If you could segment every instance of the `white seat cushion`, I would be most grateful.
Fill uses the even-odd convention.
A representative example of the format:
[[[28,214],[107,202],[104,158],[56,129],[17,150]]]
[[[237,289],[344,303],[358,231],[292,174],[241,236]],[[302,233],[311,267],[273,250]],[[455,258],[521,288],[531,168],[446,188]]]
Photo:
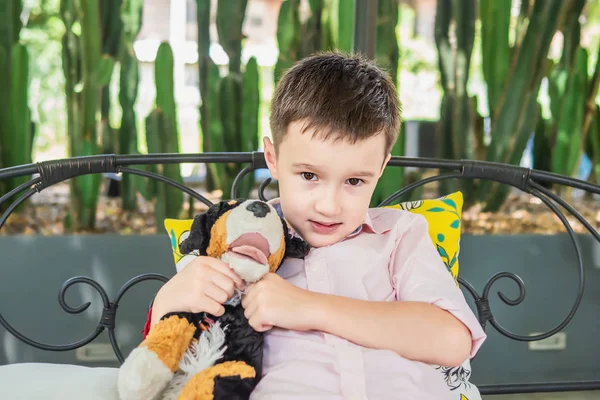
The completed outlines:
[[[96,400],[118,400],[117,383],[118,368],[96,368],[73,365],[42,363],[21,363],[0,366],[0,399],[15,400],[79,400],[83,399]]]

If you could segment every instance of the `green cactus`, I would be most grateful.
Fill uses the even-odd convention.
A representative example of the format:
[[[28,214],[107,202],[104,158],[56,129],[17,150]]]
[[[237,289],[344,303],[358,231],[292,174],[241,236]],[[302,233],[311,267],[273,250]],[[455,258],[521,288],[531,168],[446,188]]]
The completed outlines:
[[[398,83],[399,48],[396,33],[396,28],[398,23],[399,9],[398,1],[392,0],[379,0],[378,5],[377,14],[376,37],[377,37],[375,55],[376,63],[382,68],[386,70],[395,84]],[[375,207],[396,191],[401,186],[404,184],[404,168],[395,168],[387,168],[378,182],[371,200],[371,205]],[[404,130],[402,127],[398,140],[392,150],[392,155],[396,156],[404,154],[405,143]]]
[[[355,2],[357,0],[331,0],[330,19],[330,28],[333,41],[334,47],[343,52],[349,53],[353,51],[354,45]]]
[[[223,137],[223,127],[220,116],[219,97],[221,78],[218,66],[211,61],[209,65],[206,88],[206,94],[202,103],[202,107],[204,118],[203,131],[203,135],[206,140],[210,140],[212,152],[222,152],[226,151],[225,143]],[[221,188],[228,188],[224,183],[226,176],[225,165],[220,163],[208,164],[209,171],[213,174],[214,189]]]
[[[510,68],[506,75],[503,92],[498,98],[493,115],[495,118],[491,141],[486,154],[487,161],[508,163],[518,165],[529,138],[536,125],[537,99],[541,81],[545,74],[547,56],[551,41],[557,28],[560,17],[564,14],[569,3],[561,0],[548,0],[546,1],[536,1],[531,12],[531,18],[519,50],[513,53],[514,57],[510,63]],[[509,192],[509,188],[497,182],[481,181],[479,187],[479,199],[483,202],[485,211],[495,211],[503,204]]]
[[[595,104],[594,111],[592,121],[590,124],[589,137],[591,145],[590,157],[592,161],[593,167],[593,175],[595,175],[596,183],[600,184],[600,105]]]
[[[511,50],[509,42],[510,36],[510,22],[512,1],[480,0],[480,7],[481,33],[482,67],[483,73],[487,86],[488,107],[490,111],[490,115],[493,115],[499,98],[503,91],[507,72],[509,67]],[[494,122],[496,118],[491,118]]]
[[[120,81],[119,102],[122,109],[121,125],[119,132],[118,152],[122,154],[133,154],[138,153],[137,124],[137,118],[134,107],[137,99],[139,79],[139,65],[133,49],[133,44],[141,28],[143,5],[143,0],[125,0],[122,7],[120,17],[122,24],[121,44],[119,50],[120,72]],[[124,210],[134,210],[136,206],[136,179],[140,183],[146,183],[146,178],[124,174],[121,185],[122,206]],[[147,195],[146,190],[141,190],[142,194]]]
[[[78,156],[96,154],[96,131],[94,126],[90,131],[90,116],[94,116],[91,122],[95,125],[96,97],[100,94],[97,90],[97,81],[90,79],[90,64],[97,68],[98,62],[93,56],[99,54],[99,46],[91,47],[86,53],[88,59],[83,60],[81,49],[85,46],[81,43],[84,35],[91,44],[92,27],[83,24],[81,37],[74,32],[74,25],[81,23],[80,18],[82,11],[75,0],[61,0],[60,14],[66,29],[63,38],[63,66],[66,82],[65,86],[67,105],[67,126],[70,156]],[[91,210],[89,202],[93,203],[98,191],[99,180],[96,174],[70,179],[70,195],[72,206],[65,220],[65,228],[70,229],[89,228],[95,226],[95,205]],[[77,89],[83,80],[84,86],[84,92]],[[96,12],[86,18],[93,19],[94,15],[98,16],[96,6]],[[83,130],[87,125],[88,129],[85,135]],[[96,96],[89,96],[90,91]],[[99,34],[99,28],[96,33],[97,38]],[[86,85],[89,80],[90,86]],[[84,117],[83,112],[87,111]]]
[[[600,86],[600,47],[599,45],[594,71],[587,89],[587,94],[582,126],[582,140],[581,138],[582,145],[586,144],[590,141],[587,135],[591,132],[593,122],[595,117],[596,102],[596,98],[599,92]],[[582,155],[584,151],[582,147],[581,151]]]
[[[229,59],[229,69],[230,73],[240,73],[241,69],[241,57],[242,47],[241,43],[243,38],[242,27],[245,15],[248,0],[230,0],[226,2],[219,1],[217,5],[216,23],[219,42],[223,48]]]
[[[179,139],[176,106],[174,95],[174,63],[172,49],[166,41],[159,45],[155,61],[155,72],[156,102],[155,107],[146,119],[146,140],[149,153],[179,153]],[[153,193],[156,197],[155,213],[157,227],[161,225],[164,218],[178,218],[182,210],[183,202],[183,193],[177,189],[159,182],[152,185],[154,189]],[[179,164],[162,164],[155,166],[152,170],[179,183],[183,183]]]
[[[309,16],[305,22],[301,20],[301,9],[303,5],[301,0],[287,0],[281,3],[278,19],[277,38],[279,54],[274,73],[274,80],[276,84],[284,72],[299,60],[319,51],[338,49],[348,52],[352,52],[354,13],[354,0],[309,0],[308,4],[310,8]]]
[[[19,86],[23,83],[22,78],[28,79],[28,65],[24,71],[14,71],[13,65],[22,65],[23,57],[27,57],[27,49],[18,46],[19,39],[22,26],[20,15],[22,11],[22,0],[6,0],[0,3],[0,76],[7,77],[9,84],[4,87],[3,94],[0,98],[0,168],[13,166],[15,161],[23,158],[27,159],[32,155],[22,154],[23,149],[13,148],[11,143],[15,142],[13,127],[25,118],[25,114],[13,115],[12,110],[11,97],[12,87],[16,87],[17,92],[15,95],[18,102],[27,101],[28,84],[24,87]],[[0,182],[0,196],[14,188],[22,179],[14,179]],[[15,141],[18,143],[33,135],[30,128],[25,131],[19,131],[19,135],[25,135],[25,137],[20,137]],[[10,203],[0,204],[0,210],[4,210]],[[22,111],[22,103],[17,108]],[[15,56],[14,51],[20,52]]]
[[[444,92],[442,100],[438,133],[440,142],[441,156],[450,159],[470,159],[474,157],[477,139],[474,128],[476,110],[472,106],[472,102],[467,91],[467,84],[469,77],[471,56],[474,42],[475,26],[475,0],[454,0],[450,2],[438,1],[435,25],[435,39],[439,57],[439,65],[441,81]],[[440,193],[445,194],[458,189],[458,181],[445,181],[440,183]],[[461,182],[461,189],[465,197],[465,202],[472,202],[473,186],[466,182]],[[456,38],[454,46],[450,38],[452,32]]]
[[[561,58],[558,63],[553,64],[548,75],[550,102],[550,109],[552,117],[553,147],[551,170],[557,173],[568,175],[575,175],[580,159],[587,141],[586,137],[594,114],[594,105],[600,81],[600,59],[597,63],[592,79],[588,79],[588,51],[580,46],[581,30],[579,17],[585,4],[582,0],[572,3],[565,18],[566,22],[562,28],[564,36],[564,44]]]
[[[317,43],[319,48],[325,50],[333,50],[337,48],[337,36],[332,28],[334,13],[333,4],[335,0],[322,0],[321,10],[320,25],[319,31],[320,41]]]
[[[235,149],[240,149],[240,139],[238,129],[239,105],[239,94],[241,90],[241,82],[231,74],[223,77],[220,81],[218,98],[219,102],[219,112],[222,128],[222,143],[224,151],[237,151]],[[231,198],[231,187],[236,176],[241,169],[239,165],[232,163],[224,164],[224,172],[220,178],[221,189],[223,193],[223,199]],[[213,136],[215,143],[218,139]]]
[[[209,71],[214,70],[216,66],[210,56],[210,44],[211,46],[210,30],[211,0],[196,0],[197,8],[197,18],[198,38],[197,42],[198,54],[199,89],[201,101],[199,108],[202,152],[210,152],[214,151],[211,139],[211,133],[210,128],[214,121],[221,122],[216,114],[209,113],[210,104],[215,102],[214,98],[210,97],[209,85],[213,82],[217,82],[220,78],[217,67],[216,75],[209,79]],[[208,191],[212,191],[220,187],[218,181],[218,173],[216,164],[207,164],[206,177],[206,187]]]
[[[578,47],[576,51],[575,60],[571,70],[560,71],[566,73],[566,86],[560,99],[554,98],[553,102],[558,103],[560,100],[560,106],[556,109],[557,115],[557,130],[556,141],[554,147],[552,161],[552,171],[558,173],[565,175],[571,175],[575,172],[578,163],[582,138],[582,124],[586,101],[586,91],[588,74],[587,71],[588,55],[585,49]]]
[[[16,43],[11,50],[11,72],[10,87],[9,91],[10,95],[9,119],[8,130],[11,134],[6,136],[3,140],[3,147],[5,151],[2,158],[8,166],[27,164],[32,163],[32,151],[34,136],[34,132],[30,116],[30,110],[28,102],[28,95],[30,79],[29,72],[29,54],[26,47]],[[27,177],[11,179],[8,183],[8,189],[10,190],[27,180]]]
[[[552,129],[551,121],[544,118],[542,114],[542,107],[538,102],[537,109],[537,113],[538,117],[533,140],[533,168],[545,171],[551,171],[552,156],[552,140],[551,127]]]
[[[80,2],[72,0],[61,0],[60,16],[66,28],[63,38],[63,68],[65,76],[65,86],[67,105],[67,124],[70,156],[78,156],[97,155],[101,150],[98,145],[97,131],[101,122],[98,116],[101,111],[101,98],[103,89],[109,82],[115,63],[113,57],[102,53],[100,4],[98,0]],[[68,229],[94,229],[96,220],[96,208],[101,177],[98,173],[70,179],[70,190],[71,206],[64,225]],[[81,34],[74,32],[74,26],[80,26]]]
[[[287,0],[281,3],[278,19],[278,24],[276,33],[279,52],[278,59],[275,66],[274,73],[274,81],[277,83],[285,71],[289,68],[302,57],[301,50],[301,25],[299,17],[299,12],[298,8],[300,4],[300,0]]]
[[[242,89],[242,109],[241,111],[242,121],[240,129],[241,139],[241,151],[249,152],[258,150],[259,146],[260,102],[260,81],[258,65],[255,57],[251,57],[247,62],[243,76]],[[248,197],[252,188],[255,185],[254,174],[250,174],[244,178],[240,185],[239,195],[243,197]]]
[[[309,0],[310,13],[309,17],[305,23],[301,25],[301,32],[302,56],[308,56],[315,52],[324,48],[328,43],[329,34],[323,28],[324,4],[324,0]]]
[[[119,58],[119,54],[121,39],[123,28],[123,22],[120,15],[122,7],[123,0],[104,0],[99,3],[100,11],[101,43],[102,53],[105,57],[109,56],[115,61]],[[103,153],[116,153],[118,150],[118,135],[116,130],[110,126],[109,116],[111,107],[110,91],[109,88],[112,76],[112,67],[107,82],[107,84],[102,88],[101,101],[101,124],[100,129],[102,133],[102,149]]]
[[[218,68],[209,60],[203,66],[203,73],[209,79],[205,79],[200,89],[204,92],[200,118],[204,118],[203,128],[203,136],[209,140],[212,151],[236,152],[241,151],[254,151],[258,149],[258,131],[260,102],[259,77],[258,65],[254,57],[249,59],[242,72],[241,55],[242,26],[248,0],[238,0],[230,3],[219,2],[217,8],[217,28],[220,43],[229,57],[228,73],[221,78]],[[231,198],[231,187],[235,178],[244,166],[237,164],[223,164],[210,167],[213,172],[213,179],[222,192],[222,198]],[[248,197],[254,183],[252,174],[241,180],[237,196]],[[208,44],[203,43],[202,51]],[[207,40],[205,31],[203,37]],[[209,9],[206,4],[204,10]]]

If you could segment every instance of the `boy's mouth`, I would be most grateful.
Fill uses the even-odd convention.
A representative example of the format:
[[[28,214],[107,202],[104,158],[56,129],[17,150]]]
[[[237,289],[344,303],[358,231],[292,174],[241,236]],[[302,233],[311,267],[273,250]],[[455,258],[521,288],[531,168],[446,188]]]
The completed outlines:
[[[342,223],[330,222],[322,222],[318,221],[310,220],[313,230],[314,230],[319,233],[330,233],[336,230],[341,224]]]
[[[339,223],[331,222],[327,222],[311,221],[319,225],[330,227],[335,225],[339,225]]]

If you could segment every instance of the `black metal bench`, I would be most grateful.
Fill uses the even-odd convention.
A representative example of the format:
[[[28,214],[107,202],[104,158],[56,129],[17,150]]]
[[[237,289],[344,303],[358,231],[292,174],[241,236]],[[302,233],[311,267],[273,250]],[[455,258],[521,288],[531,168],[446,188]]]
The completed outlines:
[[[495,181],[515,187],[538,198],[557,215],[564,225],[572,241],[576,254],[578,266],[578,290],[571,309],[563,321],[547,332],[533,336],[519,335],[504,328],[496,319],[489,303],[492,286],[500,279],[507,278],[518,285],[519,293],[517,299],[511,299],[498,291],[499,298],[507,305],[515,306],[521,303],[525,296],[525,284],[519,276],[511,272],[499,272],[491,276],[480,293],[470,283],[459,277],[459,282],[467,293],[473,297],[479,321],[484,328],[490,325],[501,334],[511,339],[524,342],[537,341],[550,337],[564,328],[574,317],[581,302],[585,286],[585,272],[580,248],[572,227],[559,207],[563,208],[580,222],[600,244],[600,234],[573,207],[543,185],[548,183],[572,187],[600,195],[600,186],[561,175],[509,165],[467,160],[448,160],[420,158],[393,157],[387,167],[411,167],[441,170],[445,172],[408,185],[392,195],[380,205],[388,205],[405,194],[425,184],[448,179],[477,179]],[[247,153],[163,154],[139,155],[104,155],[55,160],[0,169],[0,180],[26,176],[31,179],[0,198],[0,204],[16,197],[0,218],[0,230],[13,210],[33,195],[57,183],[82,175],[102,173],[114,173],[135,174],[158,180],[181,190],[196,200],[210,206],[210,201],[192,189],[160,175],[136,168],[134,166],[181,163],[238,163],[247,164],[233,182],[232,197],[235,197],[241,179],[256,170],[267,168],[261,152]],[[71,286],[81,283],[89,285],[97,291],[103,302],[103,312],[95,330],[88,336],[73,343],[62,345],[49,345],[32,340],[12,327],[0,314],[0,324],[18,339],[36,348],[51,351],[70,351],[89,344],[106,330],[116,356],[121,363],[124,358],[115,336],[116,316],[119,304],[124,294],[137,283],[149,280],[167,281],[169,277],[159,274],[143,274],[126,281],[112,300],[98,281],[85,277],[74,277],[67,280],[59,290],[59,303],[66,312],[73,314],[81,313],[89,307],[90,302],[74,308],[65,302],[65,293]],[[483,385],[478,386],[481,394],[497,394],[594,390],[600,390],[600,380],[552,383]],[[264,191],[270,182],[268,178],[259,187],[259,197],[264,199]]]

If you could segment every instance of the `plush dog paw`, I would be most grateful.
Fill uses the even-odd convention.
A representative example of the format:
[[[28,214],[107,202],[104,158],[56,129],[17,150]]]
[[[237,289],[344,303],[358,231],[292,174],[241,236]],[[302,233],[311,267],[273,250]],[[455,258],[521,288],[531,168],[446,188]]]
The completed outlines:
[[[185,318],[174,315],[160,320],[152,329],[140,346],[133,350],[120,368],[118,380],[118,387],[121,400],[151,400],[167,387],[178,368],[179,362],[191,341],[196,327]]]
[[[178,400],[238,399],[248,399],[256,376],[256,372],[254,368],[241,361],[227,361],[211,367],[197,374],[189,380],[179,395]]]
[[[172,371],[166,367],[157,354],[151,351],[147,347],[141,346],[132,351],[120,368],[118,378],[118,387],[119,395],[121,400],[154,400],[164,390],[174,375]]]

